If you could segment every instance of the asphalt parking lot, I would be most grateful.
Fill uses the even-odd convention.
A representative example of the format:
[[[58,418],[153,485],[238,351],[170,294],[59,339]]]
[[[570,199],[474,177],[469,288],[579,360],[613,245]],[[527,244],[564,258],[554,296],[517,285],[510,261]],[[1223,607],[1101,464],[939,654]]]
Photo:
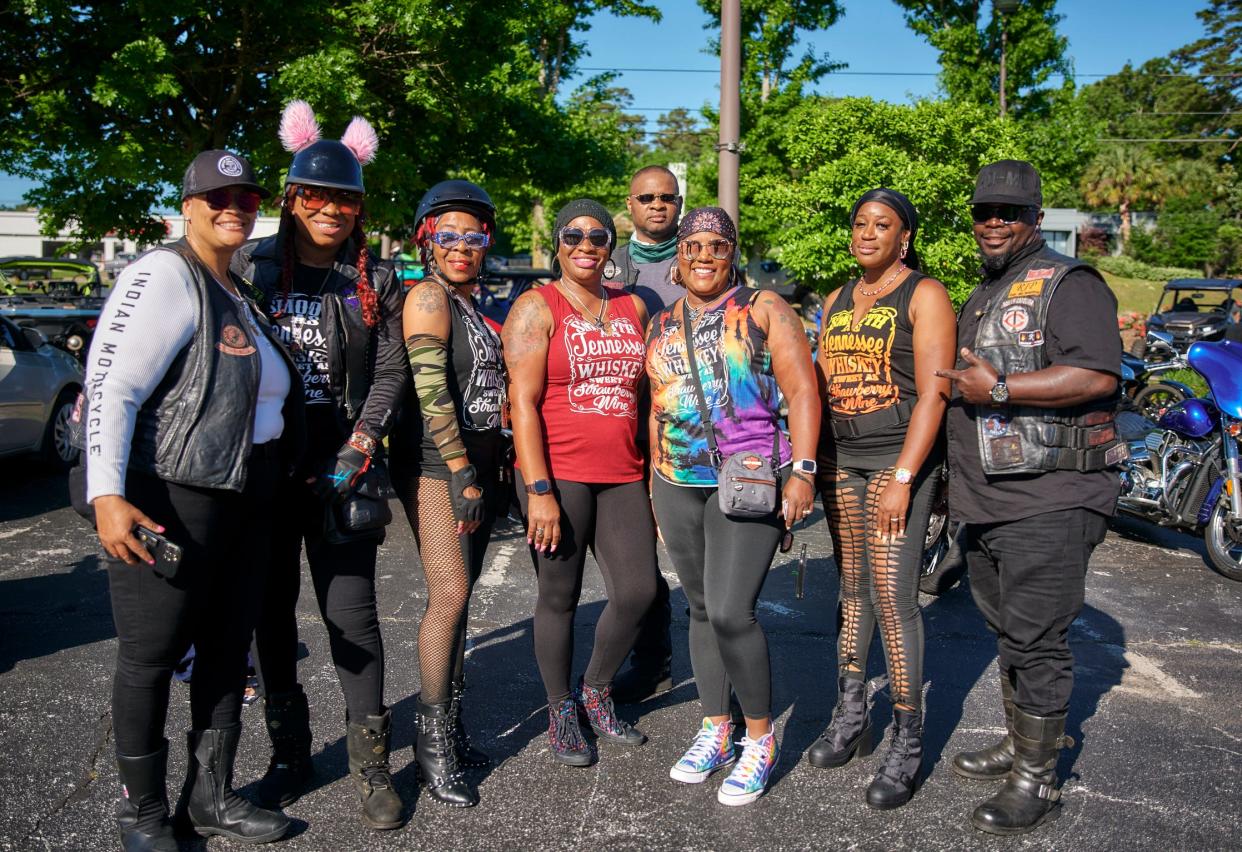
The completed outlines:
[[[716,804],[714,785],[686,786],[668,779],[668,769],[688,743],[700,717],[686,651],[684,599],[674,586],[675,690],[645,704],[620,708],[651,737],[646,746],[627,750],[603,745],[599,764],[586,770],[557,766],[545,746],[546,714],[530,638],[535,584],[518,528],[500,528],[472,606],[466,718],[477,741],[498,763],[477,775],[482,804],[465,812],[443,808],[417,792],[411,760],[417,675],[416,634],[425,594],[410,531],[398,520],[381,551],[379,591],[387,658],[387,697],[394,710],[394,771],[411,817],[403,830],[381,833],[362,827],[346,772],[342,700],[312,595],[303,593],[298,619],[306,652],[299,673],[311,698],[317,778],[314,789],[287,810],[296,820],[295,834],[273,850],[453,849],[512,850],[593,848],[717,850],[750,849],[1239,849],[1242,839],[1242,587],[1209,571],[1199,541],[1128,521],[1118,522],[1091,562],[1086,606],[1072,636],[1079,667],[1068,729],[1080,743],[1061,759],[1065,806],[1061,819],[1035,834],[1003,841],[976,833],[966,821],[970,810],[994,785],[957,779],[948,766],[954,751],[984,745],[1002,732],[992,643],[964,585],[937,599],[925,598],[927,707],[925,781],[912,803],[895,812],[872,812],[862,798],[882,753],[836,771],[816,770],[800,758],[827,722],[835,697],[835,570],[822,514],[818,513],[800,536],[811,556],[804,599],[794,597],[793,555],[777,557],[759,603],[773,658],[773,700],[783,752],[770,792],[752,807],[731,809]],[[27,463],[8,461],[0,496],[0,819],[0,849],[104,850],[118,848],[112,814],[117,788],[108,697],[115,644],[106,583],[91,533],[69,509],[63,481]],[[259,704],[244,711],[245,731],[234,782],[244,793],[266,767],[266,741]],[[577,669],[582,669],[604,594],[597,569],[590,563],[577,625]],[[173,684],[170,779],[179,779],[184,767],[185,688]],[[195,841],[184,849],[234,849],[227,841]],[[874,712],[877,725],[888,725],[891,709],[881,697]],[[878,674],[884,657],[877,646],[872,653],[872,674]],[[672,566],[661,551],[661,567],[675,584]]]

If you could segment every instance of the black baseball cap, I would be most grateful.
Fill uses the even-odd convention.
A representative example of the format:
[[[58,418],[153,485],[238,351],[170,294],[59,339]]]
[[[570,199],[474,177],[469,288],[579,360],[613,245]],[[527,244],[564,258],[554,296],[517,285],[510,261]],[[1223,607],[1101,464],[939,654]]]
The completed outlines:
[[[979,172],[974,193],[969,202],[971,204],[1014,204],[1023,206],[1042,207],[1042,191],[1040,174],[1030,163],[1018,160],[1003,160],[984,166]]]
[[[198,154],[187,168],[183,178],[182,199],[214,189],[233,186],[238,186],[253,190],[264,198],[270,197],[271,193],[256,182],[254,172],[249,162],[240,155],[224,149],[213,149]]]

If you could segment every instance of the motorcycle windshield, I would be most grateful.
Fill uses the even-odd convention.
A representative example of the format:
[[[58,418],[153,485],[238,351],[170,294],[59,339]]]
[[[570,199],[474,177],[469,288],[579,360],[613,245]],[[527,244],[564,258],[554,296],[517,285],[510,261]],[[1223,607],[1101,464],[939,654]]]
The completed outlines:
[[[1197,342],[1190,347],[1187,357],[1189,364],[1205,378],[1220,409],[1235,419],[1242,419],[1242,343],[1227,341]]]

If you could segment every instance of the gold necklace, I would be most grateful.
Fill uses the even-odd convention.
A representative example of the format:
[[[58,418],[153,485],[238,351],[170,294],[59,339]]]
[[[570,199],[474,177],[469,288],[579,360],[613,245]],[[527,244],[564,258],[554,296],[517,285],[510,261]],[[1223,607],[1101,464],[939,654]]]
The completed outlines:
[[[879,287],[872,291],[868,291],[862,288],[862,283],[865,279],[861,278],[857,287],[858,292],[862,295],[869,297],[875,296],[882,292],[896,277],[901,272],[907,268],[903,261],[899,266]]]
[[[585,305],[568,287],[563,278],[558,281],[561,286],[561,292],[571,299],[584,314],[586,319],[603,332],[605,328],[605,318],[608,308],[607,288],[601,288],[601,307],[599,313],[592,313]]]

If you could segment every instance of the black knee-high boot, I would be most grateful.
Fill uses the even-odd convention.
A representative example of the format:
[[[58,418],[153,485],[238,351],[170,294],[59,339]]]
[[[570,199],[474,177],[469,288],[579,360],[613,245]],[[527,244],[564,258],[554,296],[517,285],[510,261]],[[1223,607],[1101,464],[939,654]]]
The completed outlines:
[[[117,819],[123,852],[177,852],[178,846],[169,817],[166,787],[167,740],[159,750],[147,755],[135,757],[116,755],[117,764],[124,795],[119,804]]]
[[[177,808],[176,822],[179,828],[188,828],[203,836],[219,835],[244,843],[266,843],[284,837],[292,823],[284,814],[260,808],[237,794],[231,786],[234,761],[241,731],[240,723],[225,728],[190,731],[187,735],[189,755],[187,776]]]
[[[296,801],[303,793],[314,773],[310,754],[311,735],[307,697],[299,684],[296,690],[265,696],[265,718],[267,730],[272,744],[272,755],[266,772],[259,784],[257,798],[266,807],[283,808]]]

